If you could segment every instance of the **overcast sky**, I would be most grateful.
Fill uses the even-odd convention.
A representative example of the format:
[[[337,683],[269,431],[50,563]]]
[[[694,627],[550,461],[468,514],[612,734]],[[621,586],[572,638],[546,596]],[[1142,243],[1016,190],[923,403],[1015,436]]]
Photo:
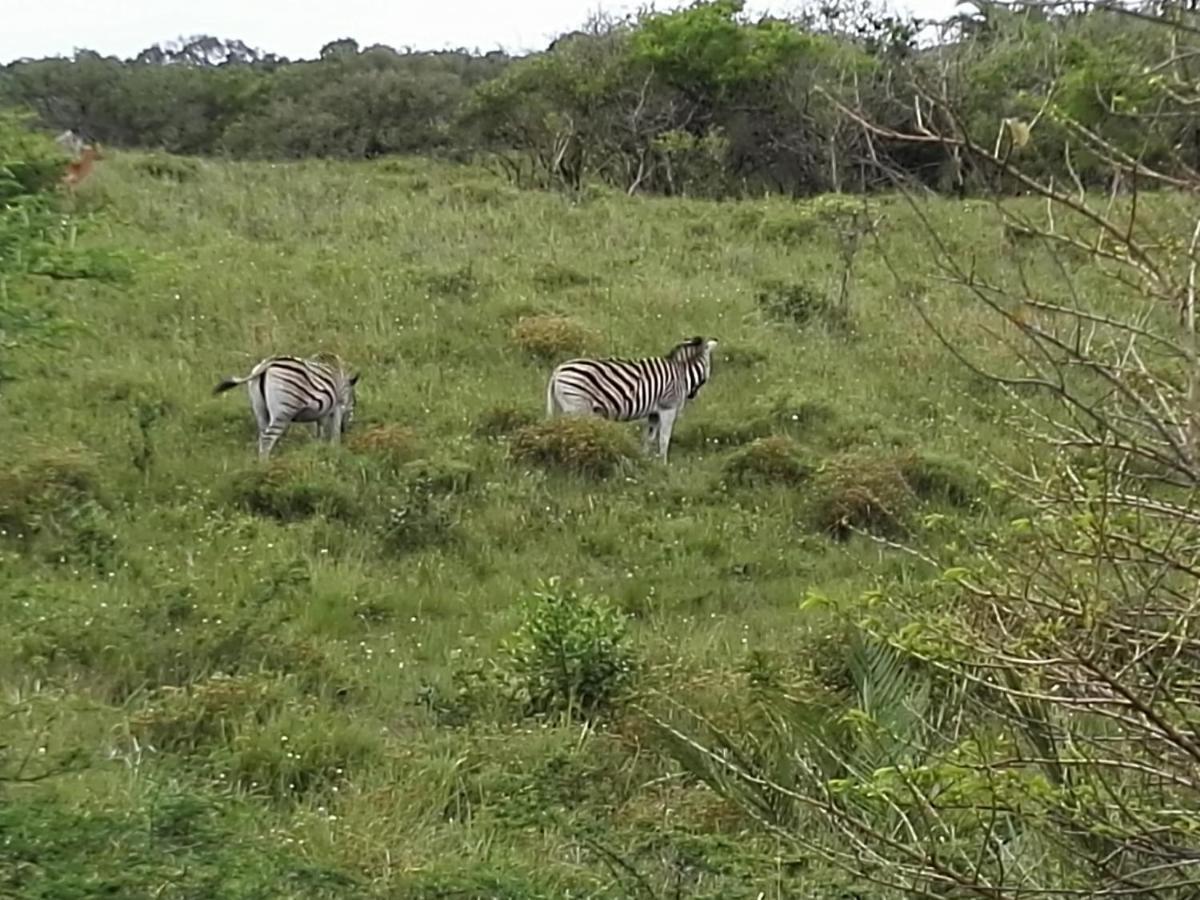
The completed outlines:
[[[150,45],[198,34],[241,40],[254,47],[293,58],[311,58],[330,40],[349,36],[365,46],[379,42],[399,48],[432,49],[463,47],[485,51],[500,47],[515,52],[543,49],[553,37],[578,26],[596,9],[622,13],[637,6],[620,0],[344,0],[0,0],[0,64],[18,58],[69,55],[77,48],[89,48],[102,54],[129,57]],[[952,14],[955,0],[894,0],[893,6],[924,16],[940,18]],[[751,12],[780,12],[795,7],[794,0],[749,2]],[[667,9],[682,5],[676,0],[659,0],[656,8]]]

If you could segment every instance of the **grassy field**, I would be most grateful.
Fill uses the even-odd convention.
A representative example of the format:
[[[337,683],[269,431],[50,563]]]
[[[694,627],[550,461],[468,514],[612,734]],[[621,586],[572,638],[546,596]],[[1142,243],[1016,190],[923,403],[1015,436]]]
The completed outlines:
[[[0,682],[2,686],[0,895],[27,897],[620,897],[826,898],[860,896],[842,875],[795,856],[680,769],[626,697],[586,726],[548,702],[533,710],[519,658],[536,592],[564,595],[569,630],[627,628],[628,690],[648,709],[683,702],[735,727],[763,670],[798,686],[838,677],[846,636],[833,614],[802,608],[811,593],[850,604],[869,591],[907,590],[928,574],[918,560],[862,537],[830,533],[866,492],[893,498],[870,524],[920,545],[943,541],[941,522],[981,531],[998,514],[980,470],[987,453],[1017,453],[998,395],[955,362],[924,326],[903,292],[911,290],[961,347],[998,354],[974,307],[937,275],[917,217],[899,197],[872,201],[880,236],[858,249],[846,312],[824,301],[838,292],[841,242],[820,216],[822,203],[640,200],[600,191],[578,199],[515,191],[484,172],[404,159],[363,164],[234,165],[125,155],[106,160],[78,199],[100,222],[85,240],[129,255],[135,276],[127,286],[58,283],[47,297],[76,327],[54,347],[23,350],[0,397],[6,422],[0,479]],[[719,338],[713,378],[680,418],[669,464],[625,459],[604,477],[550,467],[513,451],[536,440],[550,366],[573,353],[658,354],[692,334]],[[334,350],[361,374],[357,422],[344,448],[319,445],[306,426],[290,429],[267,467],[255,463],[253,422],[243,390],[214,398],[212,386],[272,353],[308,354]],[[995,212],[986,205],[939,199],[923,209],[956,251],[995,281],[1015,278]],[[601,464],[635,428],[614,426],[592,435]]]

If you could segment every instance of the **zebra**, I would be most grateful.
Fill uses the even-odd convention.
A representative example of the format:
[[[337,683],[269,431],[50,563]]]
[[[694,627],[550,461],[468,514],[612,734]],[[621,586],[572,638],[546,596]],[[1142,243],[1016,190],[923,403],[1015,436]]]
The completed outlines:
[[[317,436],[326,436],[330,442],[336,444],[352,422],[355,405],[355,387],[359,380],[360,374],[348,375],[339,361],[332,363],[289,356],[274,356],[261,360],[247,376],[227,378],[214,387],[214,396],[244,383],[248,384],[251,405],[258,425],[258,452],[260,460],[264,460],[292,421],[315,423]]]
[[[561,363],[552,372],[547,389],[547,417],[559,414],[593,414],[616,421],[646,420],[643,441],[645,451],[650,452],[656,444],[658,454],[665,463],[674,423],[686,402],[694,398],[710,377],[712,349],[718,345],[718,340],[694,337],[674,346],[665,356],[639,359],[610,358],[600,359],[574,359]]]

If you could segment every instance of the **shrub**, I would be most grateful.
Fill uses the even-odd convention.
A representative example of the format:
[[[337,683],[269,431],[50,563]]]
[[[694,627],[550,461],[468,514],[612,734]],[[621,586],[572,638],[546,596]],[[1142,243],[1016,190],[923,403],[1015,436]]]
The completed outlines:
[[[608,477],[626,464],[639,456],[638,450],[627,430],[618,424],[594,416],[566,416],[546,420],[524,427],[515,433],[510,452],[516,461],[549,469],[598,478]]]
[[[920,453],[909,453],[901,456],[898,460],[900,471],[917,496],[924,500],[947,503],[957,507],[971,507],[988,492],[989,486],[985,478],[967,463],[954,457]]]
[[[510,334],[517,346],[527,354],[544,361],[555,361],[570,356],[575,356],[585,353],[594,343],[591,332],[570,318],[556,315],[537,315],[520,318]]]
[[[492,438],[505,437],[522,428],[537,422],[540,418],[539,414],[531,410],[511,404],[500,404],[483,411],[476,419],[473,433],[480,438]]]
[[[59,562],[81,563],[102,570],[111,570],[116,543],[109,511],[110,502],[100,486],[94,460],[90,455],[77,448],[32,451],[23,463],[0,472],[0,538],[17,542],[27,550],[37,549],[44,558]]]
[[[235,473],[226,484],[225,494],[234,505],[254,514],[268,516],[285,522],[299,520],[317,515],[343,519],[352,519],[357,511],[355,500],[347,488],[329,474],[297,461],[275,459]]]
[[[394,424],[385,424],[370,427],[352,432],[347,441],[347,447],[353,452],[368,456],[381,462],[393,472],[419,455],[420,446],[418,437],[412,429]]]
[[[815,527],[837,538],[848,537],[853,527],[883,535],[904,532],[906,519],[915,501],[915,497],[894,456],[863,453],[846,453],[831,459],[818,474],[813,509]]]
[[[631,685],[635,675],[635,658],[629,646],[625,620],[605,598],[578,595],[572,590],[561,588],[553,578],[523,604],[523,624],[505,648],[506,664],[517,678],[528,715],[564,714],[579,718],[592,718],[614,708]]]
[[[724,464],[725,475],[732,482],[741,484],[798,485],[809,478],[812,469],[802,460],[801,449],[795,441],[785,436],[774,435],[757,439],[729,455]]]
[[[101,496],[94,459],[80,449],[48,450],[33,450],[26,462],[10,469],[0,471],[0,527],[11,536],[30,535],[40,531],[60,528],[62,519],[69,516],[73,508],[83,503],[99,500]]]
[[[841,306],[830,301],[823,290],[802,282],[776,281],[765,282],[756,293],[756,301],[763,315],[771,320],[803,328],[820,323],[832,331],[843,333],[853,330],[848,311]]]

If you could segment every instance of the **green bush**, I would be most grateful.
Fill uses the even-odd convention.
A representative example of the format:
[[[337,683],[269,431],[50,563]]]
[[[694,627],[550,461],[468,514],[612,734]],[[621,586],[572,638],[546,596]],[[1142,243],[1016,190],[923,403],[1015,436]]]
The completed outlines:
[[[810,477],[812,470],[802,459],[802,450],[794,440],[785,436],[774,435],[756,439],[729,455],[724,464],[725,477],[732,483],[750,485],[799,485]]]
[[[634,654],[629,646],[626,621],[606,599],[578,594],[562,587],[553,579],[523,603],[523,623],[505,649],[506,663],[519,684],[527,715],[566,715],[579,718],[592,718],[615,708],[632,685],[636,671]]]
[[[627,429],[618,424],[594,416],[564,416],[542,421],[521,429],[515,433],[509,452],[517,462],[535,465],[548,469],[590,477],[603,478],[610,476],[640,456],[638,449]]]

